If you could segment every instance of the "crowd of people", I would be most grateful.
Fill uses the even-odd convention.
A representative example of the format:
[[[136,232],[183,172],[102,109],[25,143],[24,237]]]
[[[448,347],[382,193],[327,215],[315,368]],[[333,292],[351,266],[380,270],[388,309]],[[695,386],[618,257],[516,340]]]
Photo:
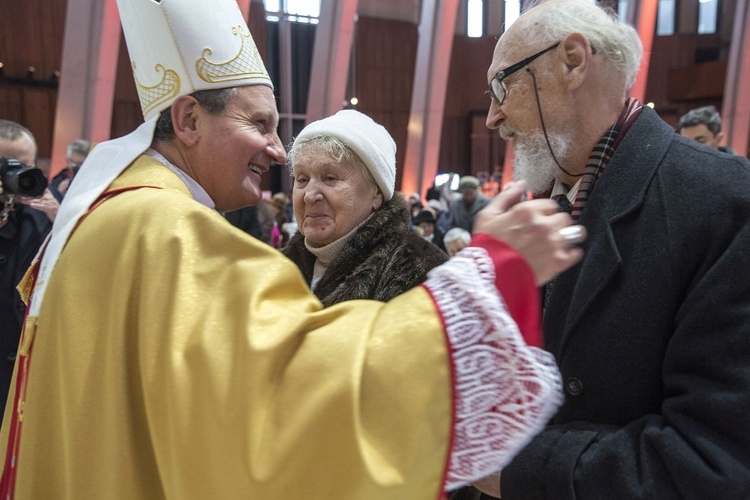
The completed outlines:
[[[746,498],[750,496],[750,389],[750,162],[719,149],[721,123],[715,108],[689,112],[674,129],[629,94],[643,53],[636,30],[588,0],[548,0],[526,11],[498,40],[487,73],[490,104],[486,124],[514,146],[517,179],[496,196],[484,196],[476,176],[461,176],[455,193],[447,183],[407,197],[396,190],[396,145],[388,130],[360,111],[344,110],[305,126],[287,150],[279,138],[274,88],[235,0],[186,0],[148,4],[117,0],[136,82],[148,81],[150,68],[167,68],[182,85],[172,93],[139,92],[145,122],[130,135],[95,145],[80,139],[69,146],[66,166],[37,197],[20,196],[0,184],[0,264],[3,268],[0,395],[6,403],[0,439],[5,458],[0,493],[4,498],[452,498]],[[21,125],[0,119],[0,153],[33,168],[38,153],[33,134]],[[273,163],[288,165],[293,191],[265,197],[260,182]],[[240,36],[243,57],[232,60]],[[211,77],[230,70],[233,78]]]

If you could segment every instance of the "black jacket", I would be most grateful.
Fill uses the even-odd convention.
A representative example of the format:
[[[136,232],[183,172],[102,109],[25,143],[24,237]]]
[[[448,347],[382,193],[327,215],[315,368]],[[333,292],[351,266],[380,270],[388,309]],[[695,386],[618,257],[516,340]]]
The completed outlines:
[[[434,245],[415,234],[409,227],[410,216],[408,204],[401,194],[396,193],[392,199],[386,202],[358,230],[330,265],[313,291],[325,306],[356,299],[368,299],[387,301],[425,281],[428,271],[447,260],[448,256]],[[298,231],[283,250],[284,254],[297,264],[308,284],[312,281],[315,256],[306,249],[303,236]]]
[[[21,204],[16,204],[14,211],[10,214],[8,223],[0,229],[0,409],[4,408],[10,385],[26,307],[22,301],[16,288],[53,225],[45,213]]]
[[[566,399],[550,426],[540,434],[501,472],[501,492],[504,500],[522,498],[589,499],[750,498],[750,223],[750,169],[745,159],[727,156],[678,135],[646,106],[602,173],[579,220],[588,230],[584,260],[557,278],[548,301],[543,323],[547,349],[555,355],[561,369]]]

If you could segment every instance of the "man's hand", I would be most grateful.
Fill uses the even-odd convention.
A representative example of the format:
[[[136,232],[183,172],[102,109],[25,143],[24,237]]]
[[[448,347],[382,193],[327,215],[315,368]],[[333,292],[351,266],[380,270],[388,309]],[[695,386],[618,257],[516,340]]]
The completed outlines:
[[[518,251],[533,270],[537,285],[542,285],[580,260],[584,252],[574,244],[585,240],[585,229],[581,226],[572,226],[569,214],[558,212],[558,204],[548,199],[537,199],[521,203],[525,186],[525,182],[517,182],[512,184],[502,193],[493,199],[476,217],[474,225],[474,232],[487,234],[503,241]],[[569,226],[576,229],[566,231],[574,233],[566,235],[558,230]]]
[[[60,206],[60,204],[49,189],[45,189],[43,195],[39,198],[35,198],[24,196],[17,197],[17,201],[38,210],[43,211],[52,222],[54,221]]]
[[[59,189],[60,193],[64,194],[66,193],[72,179],[70,178],[66,178],[61,181],[58,186],[58,191]]]

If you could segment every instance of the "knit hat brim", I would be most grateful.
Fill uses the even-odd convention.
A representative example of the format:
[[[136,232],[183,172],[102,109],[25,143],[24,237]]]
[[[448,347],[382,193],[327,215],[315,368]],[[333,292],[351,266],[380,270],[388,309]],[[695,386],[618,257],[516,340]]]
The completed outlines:
[[[334,137],[353,150],[365,165],[382,192],[386,200],[390,200],[393,196],[395,189],[396,163],[396,143],[385,128],[366,115],[355,110],[342,110],[331,116],[314,122],[306,126],[295,139],[295,144],[317,137],[324,136]]]

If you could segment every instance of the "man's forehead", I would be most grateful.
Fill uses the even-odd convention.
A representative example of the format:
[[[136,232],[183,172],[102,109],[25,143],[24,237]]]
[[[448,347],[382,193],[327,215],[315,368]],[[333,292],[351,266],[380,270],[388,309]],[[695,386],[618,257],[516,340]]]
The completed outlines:
[[[518,61],[518,59],[514,59],[515,55],[518,51],[517,43],[513,43],[515,38],[511,35],[503,35],[498,42],[494,50],[491,64],[488,70],[488,78],[492,77],[500,71],[504,69]]]
[[[711,137],[716,136],[710,130],[706,124],[701,123],[694,125],[690,126],[686,126],[682,128],[681,133],[686,134],[697,136],[702,136]]]
[[[13,157],[26,164],[33,164],[35,160],[36,152],[34,144],[30,138],[24,133],[19,139],[12,141],[5,139],[0,139],[0,157]]]

